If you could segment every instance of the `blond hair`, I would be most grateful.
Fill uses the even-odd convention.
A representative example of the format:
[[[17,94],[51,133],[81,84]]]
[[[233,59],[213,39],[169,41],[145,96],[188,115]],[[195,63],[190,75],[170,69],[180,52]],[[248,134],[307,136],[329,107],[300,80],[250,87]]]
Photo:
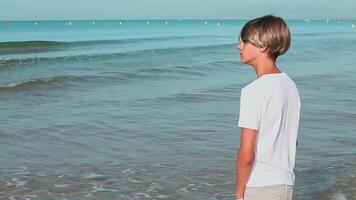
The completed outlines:
[[[285,22],[282,18],[271,15],[267,15],[262,17],[254,19],[250,21],[245,24],[240,32],[239,39],[243,41],[244,43],[248,42],[252,44],[257,47],[264,48],[268,55],[275,61],[279,55],[283,55],[289,48],[291,43],[291,36],[289,28]]]

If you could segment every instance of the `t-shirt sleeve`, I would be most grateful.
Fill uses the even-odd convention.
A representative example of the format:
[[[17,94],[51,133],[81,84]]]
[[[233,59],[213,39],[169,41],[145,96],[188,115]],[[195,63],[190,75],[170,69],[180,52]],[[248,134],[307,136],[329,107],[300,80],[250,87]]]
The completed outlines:
[[[252,93],[243,89],[241,90],[240,103],[240,111],[239,115],[238,126],[241,127],[253,129],[257,130],[259,129],[260,119],[260,107],[257,96],[252,94]]]

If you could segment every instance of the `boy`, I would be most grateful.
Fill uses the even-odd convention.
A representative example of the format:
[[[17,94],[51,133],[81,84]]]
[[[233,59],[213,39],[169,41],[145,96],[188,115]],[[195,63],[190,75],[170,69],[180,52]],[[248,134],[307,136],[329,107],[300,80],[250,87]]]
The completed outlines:
[[[287,25],[282,18],[271,15],[267,15],[250,21],[245,24],[240,33],[240,42],[237,47],[240,51],[240,56],[241,62],[252,66],[258,78],[241,89],[240,110],[238,125],[241,129],[241,139],[240,148],[237,155],[236,168],[236,198],[248,200],[291,200],[295,176],[293,169],[295,164],[295,160],[297,137],[301,104],[298,90],[293,80],[276,66],[276,61],[277,57],[283,54],[289,49],[291,41],[291,36]]]

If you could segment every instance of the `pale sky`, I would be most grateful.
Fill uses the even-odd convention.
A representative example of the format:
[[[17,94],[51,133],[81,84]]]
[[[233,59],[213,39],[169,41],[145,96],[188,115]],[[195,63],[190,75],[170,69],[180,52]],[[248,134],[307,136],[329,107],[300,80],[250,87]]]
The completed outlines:
[[[341,0],[337,1],[325,0],[248,0],[244,1],[238,0],[0,0],[0,20],[54,20],[69,19],[73,20],[78,19],[248,19],[267,14],[274,14],[289,19],[302,19],[307,17],[313,19],[323,19],[327,18],[334,19],[351,19],[356,20],[356,0]]]

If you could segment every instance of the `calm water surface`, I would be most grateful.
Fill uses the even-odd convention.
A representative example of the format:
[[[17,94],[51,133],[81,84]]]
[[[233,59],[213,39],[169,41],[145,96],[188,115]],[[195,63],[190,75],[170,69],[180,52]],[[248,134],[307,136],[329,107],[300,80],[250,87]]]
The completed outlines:
[[[235,47],[238,32],[246,21],[238,20],[187,20],[117,21],[29,21],[1,22],[0,27],[0,133],[0,199],[199,199],[221,200],[234,199],[235,159],[240,137],[237,125],[240,91],[242,87],[255,79],[254,71],[249,66],[240,64],[238,51]],[[301,20],[288,21],[292,33],[292,48],[278,60],[278,66],[296,82],[301,95],[302,107],[295,173],[294,199],[356,199],[356,92],[356,59],[356,29],[351,27],[353,21],[312,21],[308,23]]]

